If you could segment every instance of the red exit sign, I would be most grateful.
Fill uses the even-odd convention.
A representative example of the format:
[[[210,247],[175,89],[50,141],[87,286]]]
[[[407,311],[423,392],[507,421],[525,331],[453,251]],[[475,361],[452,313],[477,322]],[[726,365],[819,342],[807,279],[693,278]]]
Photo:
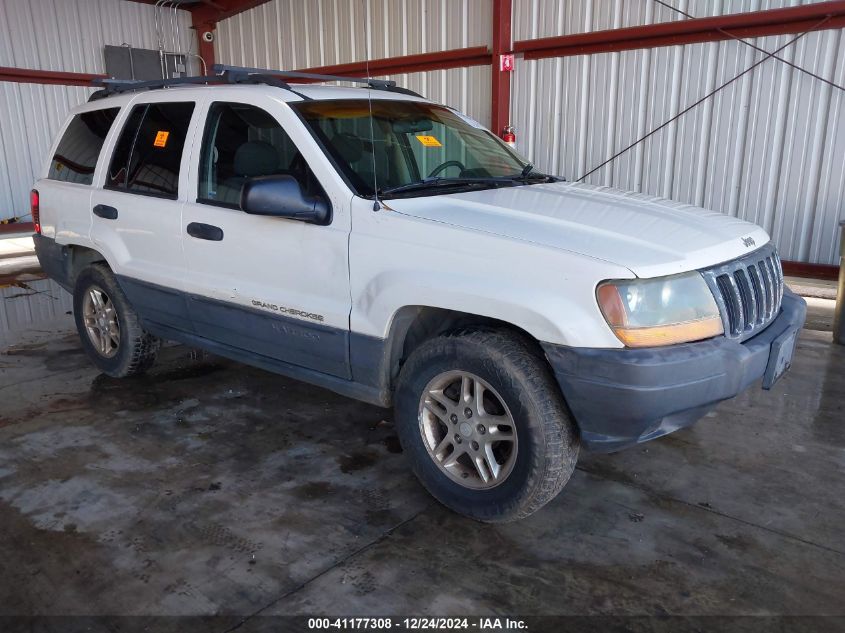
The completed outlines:
[[[514,54],[501,54],[500,57],[500,71],[505,72],[512,72],[514,69]]]

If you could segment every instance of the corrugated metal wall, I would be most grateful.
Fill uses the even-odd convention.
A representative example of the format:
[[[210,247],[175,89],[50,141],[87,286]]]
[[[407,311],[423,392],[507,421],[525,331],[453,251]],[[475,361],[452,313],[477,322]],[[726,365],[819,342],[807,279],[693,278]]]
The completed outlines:
[[[845,218],[845,93],[771,58],[762,65],[585,180],[663,196],[737,216],[759,224],[770,233],[785,259],[818,263],[838,263],[838,221]],[[534,61],[518,60],[512,90],[512,120],[517,129],[519,148],[541,168],[576,179],[765,56],[739,41],[712,43]],[[655,3],[614,0],[522,0],[514,3],[514,40],[527,39],[678,19],[678,14]],[[780,54],[785,59],[845,86],[845,31],[829,30],[806,35]],[[794,5],[799,2],[675,0],[676,6],[697,17]],[[770,52],[789,42],[795,35],[754,39],[756,45]]]
[[[292,69],[322,66],[484,45],[489,45],[491,35],[492,3],[487,0],[312,0],[274,0],[224,21],[218,25],[215,53],[219,63],[267,68]],[[389,77],[400,85],[419,92],[432,99],[460,109],[482,122],[490,119],[490,70],[487,66],[409,74]]]
[[[147,49],[157,48],[154,6],[119,0],[0,0],[0,66],[69,72],[104,73],[103,46],[124,44]],[[43,164],[52,141],[70,108],[86,101],[91,90],[86,88],[51,85],[0,82],[0,218],[29,215],[29,190]],[[197,47],[194,32],[190,30],[190,15],[184,11],[177,11],[182,51]]]

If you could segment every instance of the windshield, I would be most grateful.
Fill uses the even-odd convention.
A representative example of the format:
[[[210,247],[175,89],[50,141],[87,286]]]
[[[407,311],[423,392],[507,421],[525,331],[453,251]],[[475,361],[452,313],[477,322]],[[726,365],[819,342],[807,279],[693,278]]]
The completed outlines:
[[[371,102],[366,99],[303,102],[292,104],[328,151],[350,184],[361,197],[372,197],[374,192],[391,197],[427,195],[452,192],[458,189],[485,188],[529,183],[526,176],[546,178],[531,171],[530,165],[493,134],[475,121],[446,107],[420,102],[376,99]]]

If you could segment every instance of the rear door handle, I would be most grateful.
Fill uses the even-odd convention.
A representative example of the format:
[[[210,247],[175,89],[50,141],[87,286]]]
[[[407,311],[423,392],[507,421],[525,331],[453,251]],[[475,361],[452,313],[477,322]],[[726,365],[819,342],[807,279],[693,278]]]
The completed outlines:
[[[187,225],[187,233],[191,236],[200,239],[215,241],[222,241],[223,237],[223,230],[217,226],[201,223],[192,222]]]
[[[97,204],[97,205],[93,207],[93,213],[97,216],[106,219],[113,220],[118,218],[118,210],[111,206],[101,204]]]

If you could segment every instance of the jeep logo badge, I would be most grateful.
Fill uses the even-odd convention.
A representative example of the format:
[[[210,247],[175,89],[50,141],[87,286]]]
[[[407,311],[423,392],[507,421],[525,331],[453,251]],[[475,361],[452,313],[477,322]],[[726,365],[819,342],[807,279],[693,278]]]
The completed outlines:
[[[744,246],[748,247],[755,246],[755,242],[753,238],[751,237],[743,237],[741,239],[744,245]]]

